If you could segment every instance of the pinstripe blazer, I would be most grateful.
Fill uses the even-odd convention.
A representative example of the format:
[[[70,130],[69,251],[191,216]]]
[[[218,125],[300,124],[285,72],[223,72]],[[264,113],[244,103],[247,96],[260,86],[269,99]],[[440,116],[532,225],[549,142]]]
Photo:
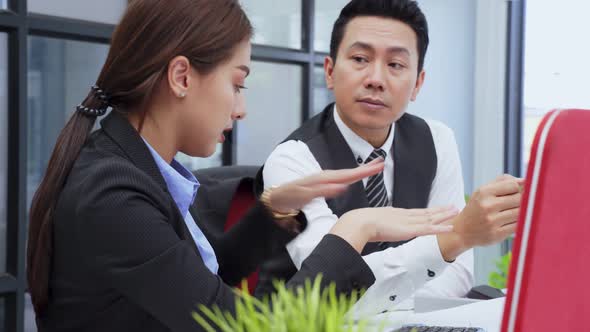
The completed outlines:
[[[292,236],[277,231],[277,227],[259,204],[252,208],[239,225],[212,243],[222,268],[216,276],[206,268],[158,169],[145,144],[135,130],[123,116],[113,112],[101,122],[101,128],[90,136],[70,172],[55,209],[49,308],[36,320],[40,331],[200,331],[199,327],[190,316],[197,304],[216,305],[224,310],[233,311],[235,298],[231,288],[224,284],[224,279],[235,280],[245,276],[269,255],[270,237],[279,237],[285,244]],[[375,278],[360,256],[343,239],[328,235],[307,260],[299,273],[290,280],[289,286],[301,285],[305,279],[322,272],[325,280],[334,281],[341,292],[370,287]]]

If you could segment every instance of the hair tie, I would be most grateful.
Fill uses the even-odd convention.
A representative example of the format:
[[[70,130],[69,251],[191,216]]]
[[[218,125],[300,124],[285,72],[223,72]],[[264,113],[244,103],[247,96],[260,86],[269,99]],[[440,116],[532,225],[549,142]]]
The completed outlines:
[[[76,108],[78,112],[79,112],[87,116],[92,116],[97,117],[102,116],[106,114],[107,108],[95,109],[83,106],[84,105],[78,105]]]
[[[95,96],[105,104],[108,106],[110,105],[110,95],[104,91],[96,85],[92,85],[91,90],[94,92]]]
[[[96,85],[93,85],[91,88],[92,94],[93,92],[95,98],[101,102],[99,107],[95,108],[90,108],[81,104],[76,107],[77,111],[87,116],[96,117],[103,116],[106,112],[110,104],[110,95]]]

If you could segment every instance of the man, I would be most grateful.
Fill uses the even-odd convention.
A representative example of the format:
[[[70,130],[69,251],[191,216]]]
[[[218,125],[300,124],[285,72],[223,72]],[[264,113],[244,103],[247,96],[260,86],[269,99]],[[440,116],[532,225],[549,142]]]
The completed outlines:
[[[333,90],[336,102],[294,132],[272,152],[262,171],[265,189],[326,169],[348,168],[379,158],[386,159],[383,173],[352,185],[344,195],[330,200],[316,199],[302,209],[308,224],[306,229],[288,245],[285,252],[263,266],[260,272],[259,294],[272,291],[272,278],[288,279],[342,214],[357,208],[391,206],[402,208],[418,208],[451,205],[463,210],[453,221],[454,231],[448,234],[418,238],[406,243],[382,243],[367,245],[363,253],[377,280],[358,304],[371,312],[386,310],[398,305],[417,291],[442,296],[464,296],[473,285],[473,246],[498,243],[514,232],[520,204],[519,180],[509,176],[504,176],[477,191],[465,207],[462,175],[457,146],[452,131],[441,123],[422,119],[405,113],[408,103],[416,99],[425,79],[423,64],[429,40],[426,19],[414,0],[352,0],[342,11],[333,28],[330,52],[324,64],[327,87]]]

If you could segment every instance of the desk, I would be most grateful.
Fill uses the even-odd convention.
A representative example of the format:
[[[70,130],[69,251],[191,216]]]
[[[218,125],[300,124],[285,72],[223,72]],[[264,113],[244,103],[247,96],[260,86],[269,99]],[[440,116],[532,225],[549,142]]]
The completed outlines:
[[[499,332],[501,323],[505,298],[499,298],[465,305],[453,308],[425,313],[415,313],[412,311],[395,311],[375,316],[371,322],[376,328],[380,326],[385,326],[384,332],[387,332],[407,324],[417,324],[441,326],[474,327],[479,327],[484,329],[488,332]]]

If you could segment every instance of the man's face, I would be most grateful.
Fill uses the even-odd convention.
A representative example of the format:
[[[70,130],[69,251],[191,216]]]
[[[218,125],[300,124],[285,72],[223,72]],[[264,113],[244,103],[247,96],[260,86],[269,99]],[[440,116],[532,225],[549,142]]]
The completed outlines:
[[[386,130],[403,115],[410,100],[414,101],[424,80],[424,71],[418,75],[418,62],[417,37],[411,27],[399,21],[392,19],[366,16],[352,19],[347,26],[335,62],[329,56],[325,62],[325,73],[328,88],[333,89],[340,117],[356,133]]]

